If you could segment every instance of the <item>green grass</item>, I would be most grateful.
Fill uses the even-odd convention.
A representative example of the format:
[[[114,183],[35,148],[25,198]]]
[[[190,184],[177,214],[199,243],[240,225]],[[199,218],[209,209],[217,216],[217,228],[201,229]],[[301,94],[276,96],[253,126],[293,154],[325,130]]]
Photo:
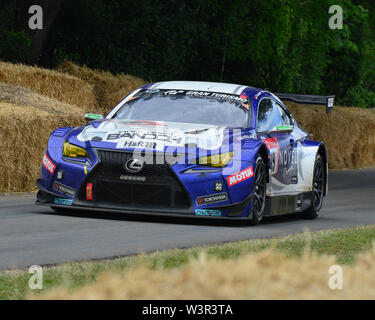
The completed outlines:
[[[299,256],[306,250],[310,250],[320,254],[326,254],[335,255],[338,264],[354,264],[355,256],[370,249],[375,238],[375,226],[371,226],[305,233],[280,238],[232,242],[219,245],[204,246],[185,249],[176,249],[135,256],[131,256],[110,260],[68,263],[62,265],[44,268],[42,292],[57,286],[64,286],[73,289],[95,281],[100,273],[107,271],[124,271],[137,264],[147,264],[155,268],[175,268],[184,264],[192,257],[197,257],[199,252],[203,250],[210,256],[214,256],[224,259],[234,258],[244,253],[261,251],[272,246],[277,250],[289,256]],[[24,299],[31,291],[28,287],[28,282],[31,275],[25,270],[17,270],[0,272],[0,299]]]

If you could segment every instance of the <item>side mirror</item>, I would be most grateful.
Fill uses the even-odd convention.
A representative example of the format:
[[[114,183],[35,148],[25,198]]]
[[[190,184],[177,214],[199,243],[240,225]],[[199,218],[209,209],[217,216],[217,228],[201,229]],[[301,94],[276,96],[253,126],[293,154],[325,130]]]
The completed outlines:
[[[98,114],[86,113],[85,116],[85,120],[88,121],[99,120],[103,119],[103,115]]]
[[[289,125],[279,125],[274,127],[266,133],[268,133],[268,134],[272,133],[276,133],[280,132],[289,133],[293,131],[293,126]]]

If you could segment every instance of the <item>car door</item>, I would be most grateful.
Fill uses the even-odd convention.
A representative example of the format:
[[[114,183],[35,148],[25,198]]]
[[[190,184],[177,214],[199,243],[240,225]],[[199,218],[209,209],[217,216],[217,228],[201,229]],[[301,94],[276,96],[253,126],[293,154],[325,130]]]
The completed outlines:
[[[293,139],[293,124],[292,120],[282,105],[271,98],[264,98],[259,102],[257,120],[257,133],[259,138],[263,140],[269,150],[270,168],[270,182],[268,190],[270,195],[280,195],[287,194],[294,189],[298,182],[297,167],[297,159],[296,144]]]

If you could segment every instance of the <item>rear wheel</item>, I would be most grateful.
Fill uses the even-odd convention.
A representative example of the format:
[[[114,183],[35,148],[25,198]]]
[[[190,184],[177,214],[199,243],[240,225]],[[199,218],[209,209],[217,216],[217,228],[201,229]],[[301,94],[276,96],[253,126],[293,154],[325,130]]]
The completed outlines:
[[[254,188],[252,202],[252,220],[250,220],[250,225],[256,225],[260,223],[263,217],[263,213],[265,208],[266,192],[266,167],[262,157],[258,155],[254,171]]]
[[[322,157],[318,154],[315,161],[313,179],[312,202],[310,208],[305,211],[303,215],[305,218],[312,219],[318,217],[320,209],[321,209],[323,202],[325,182],[326,180],[326,174]]]

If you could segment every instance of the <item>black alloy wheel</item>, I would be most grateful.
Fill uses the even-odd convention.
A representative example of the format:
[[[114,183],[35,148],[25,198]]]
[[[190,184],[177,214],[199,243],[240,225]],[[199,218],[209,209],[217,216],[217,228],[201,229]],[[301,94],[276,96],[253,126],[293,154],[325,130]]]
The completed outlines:
[[[321,208],[323,203],[324,191],[326,179],[326,172],[324,167],[324,163],[322,157],[318,154],[315,161],[313,177],[312,194],[311,206],[304,213],[304,217],[311,219],[318,217]]]
[[[262,157],[258,155],[254,171],[254,184],[252,213],[252,218],[249,224],[255,225],[259,224],[263,217],[263,213],[265,208],[266,196],[266,181],[267,176],[266,171],[266,167]]]

